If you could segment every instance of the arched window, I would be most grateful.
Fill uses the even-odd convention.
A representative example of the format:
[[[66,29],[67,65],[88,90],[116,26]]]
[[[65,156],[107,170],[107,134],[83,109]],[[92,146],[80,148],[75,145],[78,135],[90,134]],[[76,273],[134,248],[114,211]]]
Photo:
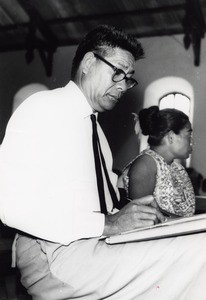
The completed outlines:
[[[172,92],[174,93],[170,93],[162,97],[159,101],[159,108],[161,109],[170,108],[174,108],[182,111],[189,116],[190,116],[191,104],[190,98],[188,96],[178,92]]]

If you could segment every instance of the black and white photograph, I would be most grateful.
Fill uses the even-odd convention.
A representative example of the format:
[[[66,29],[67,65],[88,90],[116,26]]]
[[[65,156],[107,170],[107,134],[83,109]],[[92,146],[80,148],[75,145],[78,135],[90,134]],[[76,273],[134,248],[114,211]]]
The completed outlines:
[[[0,300],[206,300],[206,295],[206,53],[206,0],[0,0]]]

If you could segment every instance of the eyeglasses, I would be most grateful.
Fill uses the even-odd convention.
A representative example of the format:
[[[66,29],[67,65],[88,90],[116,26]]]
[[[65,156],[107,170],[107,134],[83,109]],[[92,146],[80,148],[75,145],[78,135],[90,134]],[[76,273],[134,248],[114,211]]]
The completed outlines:
[[[109,66],[114,70],[114,75],[113,73],[112,80],[114,82],[119,82],[123,80],[125,80],[127,88],[127,89],[131,89],[132,88],[139,83],[133,78],[127,77],[127,75],[123,70],[116,67],[108,61],[101,56],[95,53],[93,53],[95,57],[107,64]]]

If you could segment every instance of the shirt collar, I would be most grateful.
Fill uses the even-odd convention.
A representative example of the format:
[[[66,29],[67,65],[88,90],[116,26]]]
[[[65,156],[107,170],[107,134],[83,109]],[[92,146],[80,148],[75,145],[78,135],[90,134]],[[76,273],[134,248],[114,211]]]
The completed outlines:
[[[94,113],[93,110],[93,109],[90,105],[85,96],[81,90],[76,83],[71,80],[70,80],[68,84],[64,87],[67,89],[72,90],[72,94],[74,94],[75,101],[77,101],[81,111],[82,111],[84,117],[87,117]],[[96,112],[95,114],[97,115]]]

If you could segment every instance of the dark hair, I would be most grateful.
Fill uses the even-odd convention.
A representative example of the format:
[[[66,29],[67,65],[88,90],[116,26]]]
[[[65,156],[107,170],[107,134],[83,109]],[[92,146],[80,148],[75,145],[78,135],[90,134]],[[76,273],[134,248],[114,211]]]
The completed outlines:
[[[179,110],[170,108],[159,110],[159,106],[152,106],[148,108],[142,109],[139,113],[139,120],[141,129],[143,135],[149,135],[148,142],[149,146],[156,146],[160,144],[163,137],[171,130],[177,135],[185,126],[189,122],[189,118],[186,114]]]
[[[86,53],[92,51],[100,52],[98,53],[104,55],[108,54],[108,51],[117,47],[129,51],[134,57],[136,61],[142,57],[143,57],[144,52],[142,47],[135,37],[124,32],[122,30],[112,26],[104,25],[100,25],[94,29],[87,34],[83,39],[79,45],[73,60],[71,74],[72,81],[75,77],[81,61]]]

